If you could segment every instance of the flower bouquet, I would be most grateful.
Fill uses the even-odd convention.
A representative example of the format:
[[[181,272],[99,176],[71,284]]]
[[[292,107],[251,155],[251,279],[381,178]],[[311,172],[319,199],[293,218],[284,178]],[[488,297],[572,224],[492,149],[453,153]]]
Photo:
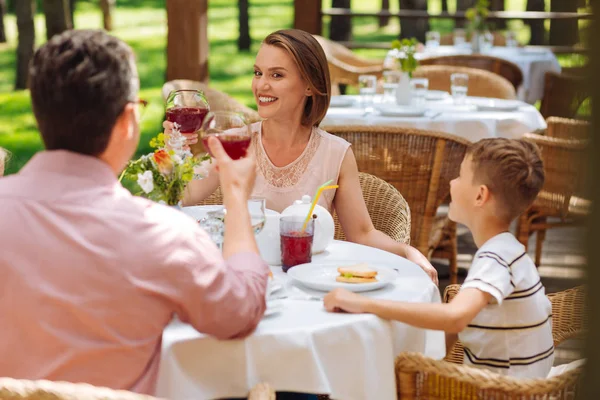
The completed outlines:
[[[400,69],[411,77],[413,72],[418,66],[418,62],[415,57],[417,50],[418,41],[414,38],[409,38],[411,39],[394,40],[391,44],[392,49],[395,51],[394,54],[395,58],[399,60],[400,64]]]
[[[150,141],[150,146],[156,149],[153,153],[146,154],[135,160],[130,161],[118,180],[125,178],[134,183],[135,188],[133,194],[147,198],[157,202],[173,206],[180,205],[187,184],[194,178],[195,174],[194,168],[204,161],[210,159],[208,155],[198,158],[193,157],[188,150],[183,150],[184,139],[177,129],[174,129],[174,133],[168,141],[169,147],[165,147],[165,134],[161,133]]]

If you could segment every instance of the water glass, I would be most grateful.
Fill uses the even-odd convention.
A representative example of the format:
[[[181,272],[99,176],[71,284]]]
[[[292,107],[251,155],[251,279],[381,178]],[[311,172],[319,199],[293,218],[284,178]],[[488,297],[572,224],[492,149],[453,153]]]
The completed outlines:
[[[359,89],[359,93],[364,107],[367,108],[372,106],[374,97],[376,93],[377,85],[377,77],[374,75],[361,75],[358,77]]]
[[[430,31],[426,32],[426,42],[425,44],[427,48],[434,48],[439,47],[440,43],[440,33],[436,31]]]
[[[383,84],[384,92],[383,103],[395,103],[396,101],[395,96],[395,92],[397,87],[400,82],[402,76],[401,72],[397,71],[383,71],[383,79],[384,83]]]
[[[463,29],[455,29],[453,32],[453,44],[458,47],[465,46],[466,42],[466,31]]]
[[[311,262],[312,258],[312,247],[314,231],[314,219],[310,219],[304,232],[301,230],[304,224],[305,218],[300,216],[282,216],[280,219],[280,231],[282,266],[283,271],[286,272],[292,267],[297,265]]]
[[[513,48],[518,47],[517,37],[516,36],[516,32],[512,31],[507,31],[505,34],[506,43],[506,47],[510,47]]]
[[[200,226],[204,229],[211,239],[217,246],[220,249],[222,249],[225,228],[225,224],[224,222],[226,214],[226,209],[223,207],[219,208],[219,209],[207,212],[206,217],[205,217],[198,221]]]
[[[469,76],[464,73],[453,73],[451,76],[451,93],[455,104],[464,104],[467,95],[468,89],[468,82]]]
[[[414,78],[410,80],[411,92],[413,99],[413,103],[417,106],[422,106],[425,104],[426,96],[428,90],[429,82],[427,78]]]
[[[260,233],[264,227],[266,219],[265,212],[265,205],[266,201],[265,198],[252,197],[248,201],[248,208],[251,220],[251,224],[255,235]]]
[[[493,47],[494,41],[494,35],[489,31],[487,31],[481,35],[481,43],[480,47],[482,52],[488,51],[489,50]]]

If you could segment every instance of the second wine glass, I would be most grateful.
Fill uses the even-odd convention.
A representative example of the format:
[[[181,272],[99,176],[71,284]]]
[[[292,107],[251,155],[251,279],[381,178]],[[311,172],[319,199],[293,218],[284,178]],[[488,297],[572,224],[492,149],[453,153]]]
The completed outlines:
[[[208,145],[208,139],[212,136],[216,137],[221,143],[225,151],[232,159],[236,160],[245,156],[250,145],[251,141],[251,130],[244,117],[240,114],[229,111],[214,111],[207,114],[202,125],[201,132],[201,136],[206,150],[210,153]]]

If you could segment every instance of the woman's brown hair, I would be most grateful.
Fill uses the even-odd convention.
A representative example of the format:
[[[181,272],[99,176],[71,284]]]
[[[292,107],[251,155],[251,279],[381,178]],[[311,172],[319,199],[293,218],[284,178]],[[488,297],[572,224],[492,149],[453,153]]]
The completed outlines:
[[[324,117],[329,106],[331,94],[330,91],[330,76],[326,56],[322,48],[315,38],[310,34],[304,31],[296,29],[287,29],[274,32],[267,36],[263,42],[265,44],[275,46],[286,50],[294,60],[300,71],[303,78],[307,83],[313,95],[307,99],[301,121],[302,125],[307,126],[318,126]]]

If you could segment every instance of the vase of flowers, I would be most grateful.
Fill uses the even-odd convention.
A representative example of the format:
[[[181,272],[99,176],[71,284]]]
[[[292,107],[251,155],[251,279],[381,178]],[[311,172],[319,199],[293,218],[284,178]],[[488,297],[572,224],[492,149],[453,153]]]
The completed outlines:
[[[130,161],[118,180],[125,178],[134,184],[133,194],[140,196],[171,206],[180,207],[185,189],[191,180],[195,178],[195,168],[205,161],[211,158],[207,155],[197,158],[192,156],[189,150],[184,149],[185,139],[180,133],[176,123],[172,134],[168,141],[169,146],[165,146],[165,134],[161,133],[150,141],[150,146],[155,148],[154,152],[142,156],[136,160]]]
[[[388,62],[391,68],[400,70],[402,74],[395,93],[396,99],[396,103],[400,105],[408,105],[411,101],[411,95],[410,80],[414,71],[418,66],[418,62],[415,57],[418,42],[415,37],[410,39],[394,40],[392,43],[392,49],[390,57],[395,59],[394,63]]]
[[[489,13],[489,0],[477,0],[474,7],[467,9],[465,15],[469,22],[468,29],[471,34],[471,43],[473,52],[478,53],[488,47],[487,44],[490,40],[489,37],[491,34],[488,30],[487,18]],[[493,42],[493,35],[492,40]]]

